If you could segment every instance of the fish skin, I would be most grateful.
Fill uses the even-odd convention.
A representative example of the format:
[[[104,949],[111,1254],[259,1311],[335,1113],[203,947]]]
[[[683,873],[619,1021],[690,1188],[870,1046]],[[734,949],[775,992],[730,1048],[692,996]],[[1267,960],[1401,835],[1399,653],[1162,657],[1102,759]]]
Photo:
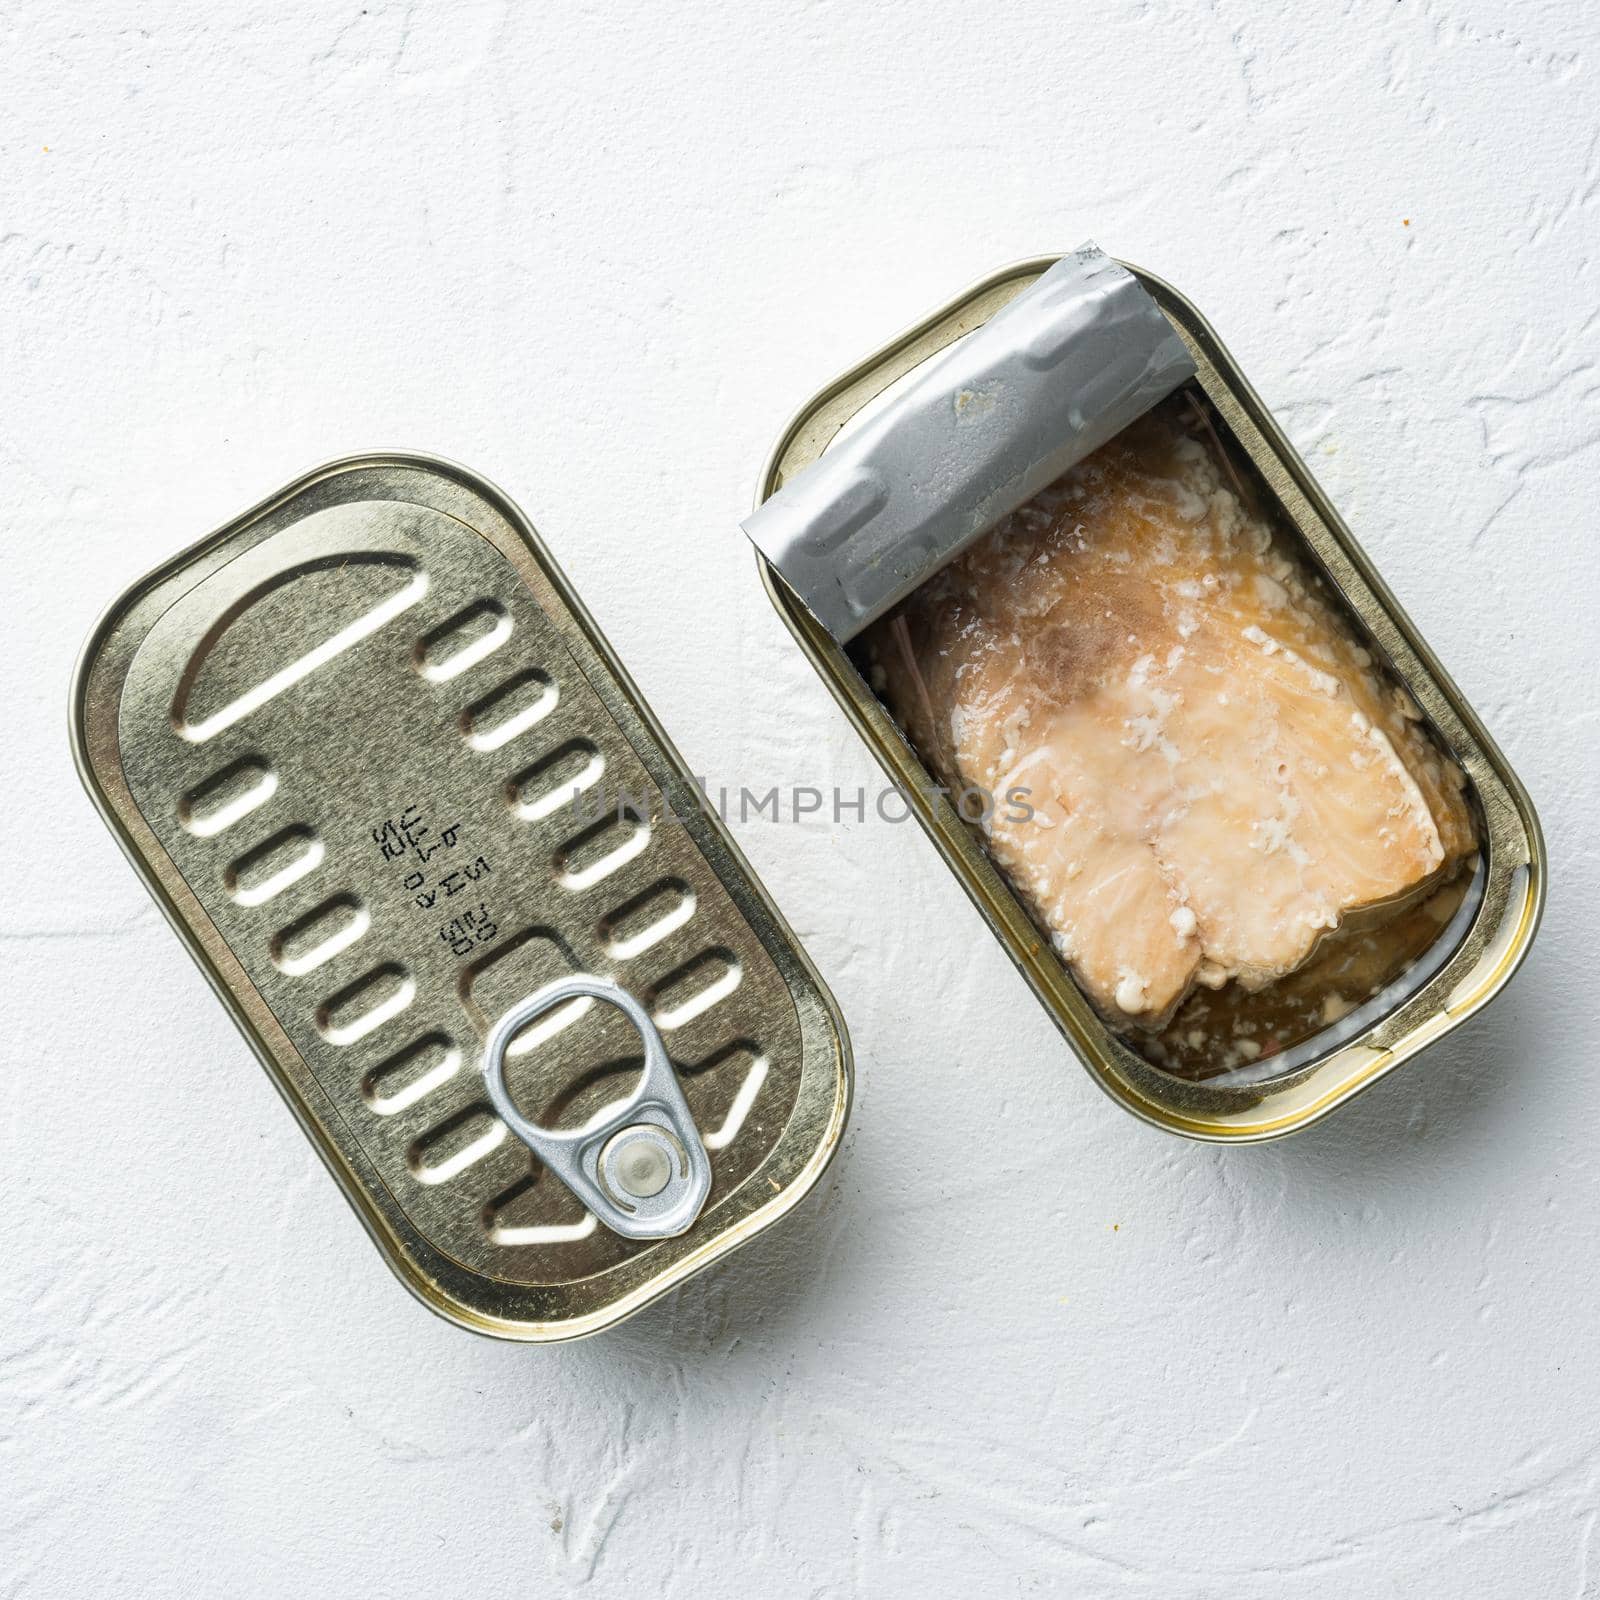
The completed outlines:
[[[1197,984],[1260,989],[1303,966],[1322,936],[1356,912],[1409,904],[1476,847],[1462,773],[1434,742],[1404,692],[1377,667],[1314,576],[1249,506],[1184,402],[1170,402],[1119,435],[984,536],[865,636],[867,660],[885,701],[937,777],[953,788],[981,787],[998,801],[986,824],[988,849],[1094,1004],[1116,1028],[1158,1029]],[[1003,802],[1015,788],[1027,788],[1031,819]]]

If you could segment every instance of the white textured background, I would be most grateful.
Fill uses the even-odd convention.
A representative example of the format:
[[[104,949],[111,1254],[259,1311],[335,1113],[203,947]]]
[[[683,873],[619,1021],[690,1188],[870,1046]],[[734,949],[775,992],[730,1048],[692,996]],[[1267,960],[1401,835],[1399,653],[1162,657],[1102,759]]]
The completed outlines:
[[[1038,1594],[1196,1600],[1600,1594],[1600,1148],[1594,959],[1600,314],[1600,18],[1567,0],[1004,4],[602,4],[0,2],[0,525],[4,531],[3,1124],[0,1143],[0,1593],[9,1596],[889,1596]],[[767,606],[736,524],[779,425],[832,372],[992,265],[1090,237],[1177,282],[1209,313],[1523,775],[1543,812],[1554,878],[1545,930],[1525,972],[1489,1013],[1310,1135],[1223,1153],[1140,1127],[1092,1089],[914,827],[745,825],[740,838],[838,994],[858,1050],[857,1113],[823,1195],[747,1250],[610,1336],[554,1351],[497,1346],[434,1321],[396,1285],[76,786],[64,733],[68,672],[93,617],[131,579],[320,458],[371,445],[417,445],[483,469],[529,510],[697,771],[738,781],[872,783],[877,774]]]

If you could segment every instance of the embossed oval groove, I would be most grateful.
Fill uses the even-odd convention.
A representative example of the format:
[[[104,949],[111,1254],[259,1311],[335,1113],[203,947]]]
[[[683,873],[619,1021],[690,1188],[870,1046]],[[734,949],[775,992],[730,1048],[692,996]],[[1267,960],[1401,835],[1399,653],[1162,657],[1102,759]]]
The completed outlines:
[[[428,575],[409,557],[388,553],[359,551],[336,556],[325,556],[278,574],[236,602],[209,631],[180,681],[172,708],[173,723],[180,736],[191,743],[203,743],[256,711],[369,636],[422,599],[430,585]],[[366,604],[346,625],[284,664],[251,687],[197,718],[192,714],[195,698],[204,698],[208,663],[241,624],[250,626],[252,609],[283,593],[302,578],[331,571],[350,574],[352,582],[377,570],[395,573],[401,580],[399,587],[374,604]],[[263,635],[275,645],[284,643],[281,633]]]
[[[660,880],[609,913],[599,923],[599,933],[609,953],[617,959],[628,960],[650,948],[687,923],[695,914],[697,899],[691,886],[682,879],[674,877]]]
[[[415,1040],[368,1072],[362,1081],[362,1093],[372,1109],[382,1115],[393,1115],[413,1105],[454,1076],[464,1063],[463,1053],[443,1031],[433,1031]]]
[[[576,1220],[512,1223],[502,1220],[524,1195],[538,1189],[548,1196],[548,1206],[558,1214],[579,1204],[566,1191],[560,1189],[539,1169],[521,1176],[507,1188],[494,1195],[482,1208],[481,1221],[485,1234],[493,1244],[509,1247],[523,1247],[572,1243],[580,1241],[594,1233],[598,1224],[592,1213],[584,1209]]]
[[[271,799],[278,787],[278,776],[265,760],[257,756],[246,756],[224,767],[182,796],[178,808],[179,821],[190,834],[200,838],[210,838],[224,831]]]
[[[511,616],[497,600],[483,599],[470,605],[423,635],[417,642],[413,659],[417,669],[426,680],[433,683],[445,683],[457,677],[489,656],[511,637],[513,626]]]
[[[300,976],[319,968],[359,940],[370,927],[371,917],[360,900],[354,893],[341,893],[324,901],[274,935],[270,943],[270,953],[275,965],[287,975]]]
[[[305,824],[295,824],[281,830],[229,863],[224,872],[224,883],[228,893],[240,905],[250,907],[262,905],[317,868],[325,856],[325,847],[315,830]]]
[[[509,1247],[522,1247],[574,1243],[587,1238],[594,1233],[598,1225],[593,1214],[586,1211],[580,1221],[570,1224],[551,1224],[520,1226],[491,1223],[486,1230],[492,1243]]]
[[[570,740],[508,780],[506,789],[509,802],[517,815],[528,822],[539,821],[570,804],[583,792],[598,783],[605,770],[605,757],[591,741],[581,737]]]
[[[316,1021],[317,1028],[329,1042],[341,1046],[354,1044],[407,1009],[415,998],[416,984],[403,965],[390,962],[375,968],[331,996],[318,1007]]]
[[[702,1141],[708,1151],[714,1152],[726,1148],[737,1138],[760,1093],[770,1070],[770,1062],[765,1054],[751,1049],[747,1042],[742,1042],[717,1053],[706,1066],[719,1065],[733,1054],[746,1053],[751,1054],[751,1062],[732,1099],[720,1125],[714,1130],[702,1130]]]
[[[596,1002],[587,996],[564,1002],[539,1015],[512,1035],[507,1045],[506,1054],[508,1059],[523,1055],[537,1048],[578,1022],[593,1009]]]
[[[734,953],[723,946],[702,952],[667,975],[652,990],[652,1014],[658,1026],[664,1029],[675,1029],[698,1017],[732,993],[742,981],[742,968]]]
[[[475,1102],[413,1141],[408,1152],[408,1165],[418,1181],[431,1186],[443,1183],[457,1176],[503,1143],[509,1131],[485,1102]]]
[[[501,1015],[528,996],[578,969],[573,950],[553,927],[539,924],[505,936],[488,954],[462,968],[456,986],[464,1006],[482,1036],[487,1034]],[[513,1035],[506,1054],[512,1057],[525,1053],[576,1022],[595,1004],[587,997],[567,1001],[534,1019]]]
[[[497,750],[529,729],[555,709],[559,696],[556,684],[540,669],[530,668],[516,674],[491,692],[467,707],[460,717],[461,734],[472,749],[485,753]]]
[[[601,881],[643,852],[649,845],[652,830],[643,815],[633,805],[623,805],[616,812],[602,819],[567,841],[556,854],[553,865],[562,887],[572,890],[586,889]]]
[[[631,1054],[598,1062],[566,1081],[548,1100],[539,1112],[539,1123],[545,1127],[568,1130],[579,1128],[604,1104],[625,1098],[631,1094],[644,1067],[643,1055]],[[612,1092],[597,1100],[592,1091],[603,1084],[610,1085]],[[575,1113],[573,1109],[587,1106]]]

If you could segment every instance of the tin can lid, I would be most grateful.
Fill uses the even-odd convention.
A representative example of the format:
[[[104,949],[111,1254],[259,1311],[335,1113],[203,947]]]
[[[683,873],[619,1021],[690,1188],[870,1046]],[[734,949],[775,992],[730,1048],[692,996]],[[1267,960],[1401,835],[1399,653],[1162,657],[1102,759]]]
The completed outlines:
[[[426,457],[390,455],[345,460],[306,476],[134,588],[92,639],[74,696],[80,761],[91,790],[406,1283],[447,1316],[519,1338],[567,1337],[616,1319],[775,1218],[813,1183],[836,1144],[848,1104],[848,1044],[826,989],[532,529],[503,496],[473,475]],[[578,1150],[568,1171],[555,1148]]]

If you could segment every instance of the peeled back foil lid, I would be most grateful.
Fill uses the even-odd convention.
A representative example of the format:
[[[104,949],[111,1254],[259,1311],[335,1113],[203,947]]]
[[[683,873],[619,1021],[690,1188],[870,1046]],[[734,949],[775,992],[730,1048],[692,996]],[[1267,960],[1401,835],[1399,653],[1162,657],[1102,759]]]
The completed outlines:
[[[815,1182],[837,1144],[850,1100],[848,1041],[826,989],[529,523],[482,478],[425,456],[382,454],[339,461],[305,476],[134,586],[92,636],[73,689],[76,755],[92,796],[402,1281],[439,1313],[476,1330],[529,1341],[575,1337],[616,1321],[781,1217]],[[182,1144],[184,1161],[226,1162],[226,1150],[196,1144],[153,1091],[138,1136]],[[180,1016],[166,1045],[172,1069],[227,1097],[231,1078],[186,1039]],[[240,1175],[239,1212],[278,1205]]]
[[[822,457],[760,506],[742,525],[751,539],[823,627],[843,644],[891,609],[997,522],[1195,375],[1191,356],[1176,330],[1129,272],[1090,243],[1062,259],[1001,311],[923,368],[875,414],[837,440]]]

